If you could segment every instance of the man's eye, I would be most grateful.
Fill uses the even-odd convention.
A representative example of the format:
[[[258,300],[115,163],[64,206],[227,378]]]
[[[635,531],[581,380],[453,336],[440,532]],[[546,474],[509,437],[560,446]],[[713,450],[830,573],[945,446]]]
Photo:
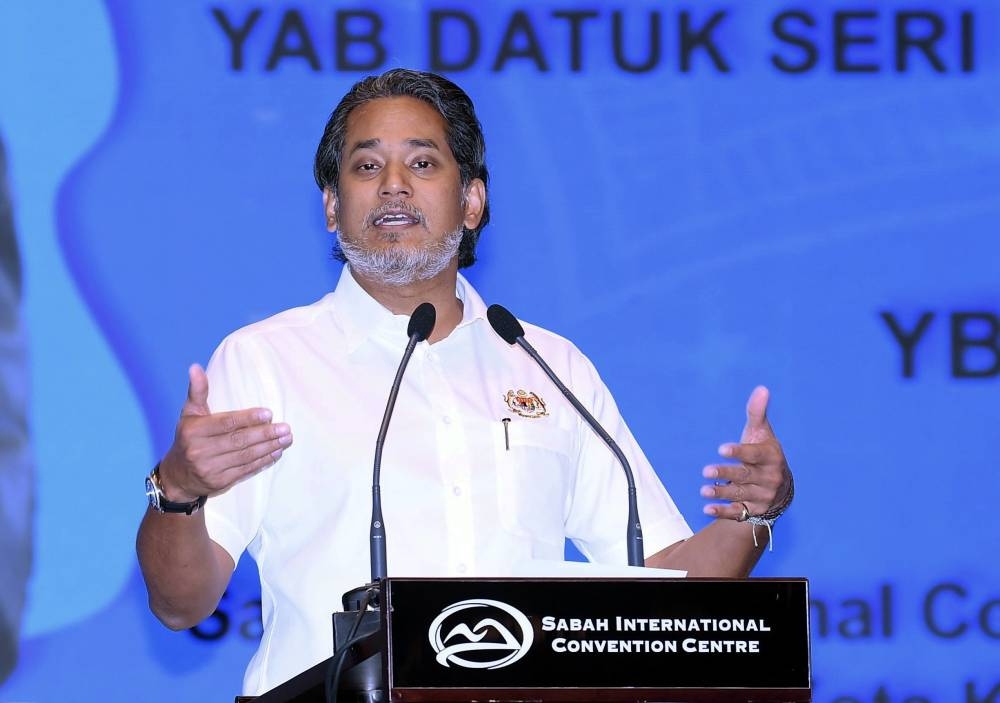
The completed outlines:
[[[429,168],[433,165],[429,160],[418,160],[413,163],[413,167],[421,170]]]
[[[377,169],[377,165],[369,162],[370,163],[363,163],[358,166],[358,170],[363,171],[372,171]]]

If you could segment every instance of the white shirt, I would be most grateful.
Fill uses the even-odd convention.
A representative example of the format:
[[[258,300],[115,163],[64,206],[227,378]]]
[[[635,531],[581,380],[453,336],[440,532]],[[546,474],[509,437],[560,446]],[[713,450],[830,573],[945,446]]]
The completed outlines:
[[[381,484],[389,576],[462,577],[511,575],[512,566],[529,559],[562,560],[567,537],[592,561],[625,564],[626,480],[613,455],[522,349],[508,345],[489,327],[483,301],[461,275],[455,292],[464,304],[463,320],[444,341],[418,344],[403,379],[383,453]],[[342,593],[370,581],[369,532],[374,445],[391,384],[407,341],[407,316],[395,316],[362,290],[345,267],[336,290],[310,306],[292,309],[233,333],[221,344],[208,366],[212,412],[263,406],[292,428],[294,442],[276,465],[208,500],[205,510],[209,535],[237,561],[244,548],[256,559],[261,577],[264,635],[244,677],[244,694],[263,693],[332,654],[331,612],[341,610]],[[647,557],[692,533],[637,445],[591,363],[567,340],[528,324],[525,336],[621,446],[635,473]],[[508,404],[507,397],[520,391],[529,402]]]

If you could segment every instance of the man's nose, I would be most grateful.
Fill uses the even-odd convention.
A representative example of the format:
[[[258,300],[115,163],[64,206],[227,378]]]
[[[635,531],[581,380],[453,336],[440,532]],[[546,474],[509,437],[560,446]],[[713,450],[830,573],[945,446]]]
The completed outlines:
[[[409,171],[404,164],[394,163],[389,163],[384,166],[382,170],[382,179],[380,185],[380,195],[384,197],[406,197],[412,195]]]

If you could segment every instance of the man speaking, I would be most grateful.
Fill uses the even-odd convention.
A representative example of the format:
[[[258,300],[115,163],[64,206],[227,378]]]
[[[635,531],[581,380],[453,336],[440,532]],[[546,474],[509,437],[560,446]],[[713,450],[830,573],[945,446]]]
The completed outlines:
[[[567,537],[594,562],[625,563],[626,479],[612,452],[527,355],[498,337],[487,320],[485,303],[458,270],[474,264],[477,239],[489,218],[488,179],[482,130],[469,97],[452,82],[433,74],[397,69],[358,82],[334,109],[317,150],[315,169],[329,229],[337,234],[337,251],[346,264],[335,290],[311,305],[289,310],[226,337],[206,370],[192,365],[188,393],[173,444],[146,482],[151,505],[140,526],[137,548],[153,612],[171,629],[191,628],[214,611],[243,550],[250,551],[260,571],[264,635],[244,678],[244,694],[261,694],[331,654],[330,613],[340,609],[340,595],[368,580],[372,455],[387,395],[406,342],[409,315],[424,301],[434,305],[437,320],[428,339],[418,344],[402,383],[382,461],[382,501],[388,525],[388,575],[450,577],[510,575],[517,564],[533,559],[562,560]],[[767,390],[759,387],[751,394],[741,443],[722,445],[723,464],[705,467],[703,495],[716,501],[704,509],[717,519],[694,536],[642,453],[593,366],[571,343],[545,330],[526,324],[526,337],[621,447],[635,473],[646,565],[687,570],[691,576],[747,576],[763,550],[752,529],[771,524],[792,499],[791,473],[766,418]]]

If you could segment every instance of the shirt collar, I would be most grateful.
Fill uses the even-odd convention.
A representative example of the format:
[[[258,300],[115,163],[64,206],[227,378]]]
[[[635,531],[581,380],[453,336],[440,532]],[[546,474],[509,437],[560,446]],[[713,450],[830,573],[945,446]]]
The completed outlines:
[[[334,316],[345,333],[348,353],[357,349],[364,341],[375,338],[405,343],[409,316],[394,314],[371,296],[357,283],[350,271],[349,265],[344,265],[336,287],[330,297]],[[477,321],[486,319],[486,306],[482,299],[465,277],[458,273],[456,285],[456,295],[463,303],[463,317],[453,334],[462,328]]]

